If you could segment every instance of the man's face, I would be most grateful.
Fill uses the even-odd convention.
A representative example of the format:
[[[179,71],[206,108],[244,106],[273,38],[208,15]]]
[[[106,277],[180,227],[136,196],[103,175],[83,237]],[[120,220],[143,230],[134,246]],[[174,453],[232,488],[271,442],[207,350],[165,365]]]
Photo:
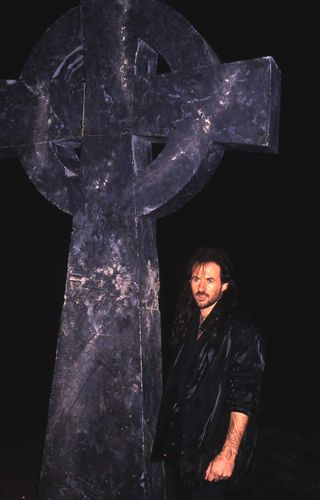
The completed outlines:
[[[191,289],[193,297],[196,302],[198,307],[201,309],[203,313],[209,314],[216,303],[228,286],[228,283],[221,283],[220,266],[214,262],[209,262],[207,263],[195,264],[192,270],[190,284],[191,282]]]

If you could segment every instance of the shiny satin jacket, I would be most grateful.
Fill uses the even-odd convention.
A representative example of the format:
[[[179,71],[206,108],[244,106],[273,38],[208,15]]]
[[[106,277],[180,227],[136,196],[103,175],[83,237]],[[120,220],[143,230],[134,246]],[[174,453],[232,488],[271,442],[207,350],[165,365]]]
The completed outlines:
[[[227,306],[221,299],[201,325],[202,335],[197,341],[199,314],[198,310],[189,323],[184,342],[178,353],[167,382],[161,407],[152,456],[152,460],[162,460],[173,455],[177,457],[180,464],[180,476],[187,487],[194,488],[204,480],[204,474],[208,464],[221,450],[226,439],[231,411],[240,412],[249,416],[249,420],[236,460],[234,472],[228,482],[232,487],[246,482],[250,476],[256,437],[256,419],[259,400],[262,373],[264,366],[264,351],[262,338],[254,324],[236,310]]]

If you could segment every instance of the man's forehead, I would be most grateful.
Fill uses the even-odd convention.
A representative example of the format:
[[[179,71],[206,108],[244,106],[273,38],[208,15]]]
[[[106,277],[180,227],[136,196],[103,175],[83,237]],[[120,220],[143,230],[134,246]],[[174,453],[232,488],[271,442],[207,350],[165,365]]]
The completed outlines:
[[[205,262],[201,263],[197,262],[193,265],[192,270],[192,275],[200,275],[211,276],[215,275],[220,274],[220,267],[217,263],[212,261],[213,262]]]

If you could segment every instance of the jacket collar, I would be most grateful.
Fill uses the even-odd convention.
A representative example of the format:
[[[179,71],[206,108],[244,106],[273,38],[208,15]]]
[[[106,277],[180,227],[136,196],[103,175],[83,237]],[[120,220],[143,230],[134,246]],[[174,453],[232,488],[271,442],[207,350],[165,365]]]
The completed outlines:
[[[216,304],[210,313],[207,317],[203,322],[199,328],[203,333],[204,337],[209,337],[211,342],[216,342],[222,334],[221,326],[229,316],[230,313],[233,308],[230,304],[228,300],[227,301],[223,295]],[[199,309],[197,312],[199,319]]]

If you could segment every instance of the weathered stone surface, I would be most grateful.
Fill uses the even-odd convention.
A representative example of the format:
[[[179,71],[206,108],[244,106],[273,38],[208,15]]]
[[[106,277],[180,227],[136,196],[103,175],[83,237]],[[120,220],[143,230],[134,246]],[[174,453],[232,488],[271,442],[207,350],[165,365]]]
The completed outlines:
[[[3,155],[17,150],[28,175],[41,193],[53,203],[73,216],[67,283],[58,345],[41,479],[40,499],[159,499],[165,497],[162,466],[150,463],[150,454],[161,392],[161,354],[158,297],[159,282],[154,218],[176,209],[202,188],[217,167],[226,146],[276,151],[278,133],[279,73],[271,58],[220,65],[218,57],[190,24],[164,3],[153,0],[82,0],[81,7],[73,9],[47,30],[28,59],[19,80],[0,82],[0,147]],[[158,53],[168,62],[171,73],[157,75]],[[160,155],[152,162],[152,142],[166,143]]]

